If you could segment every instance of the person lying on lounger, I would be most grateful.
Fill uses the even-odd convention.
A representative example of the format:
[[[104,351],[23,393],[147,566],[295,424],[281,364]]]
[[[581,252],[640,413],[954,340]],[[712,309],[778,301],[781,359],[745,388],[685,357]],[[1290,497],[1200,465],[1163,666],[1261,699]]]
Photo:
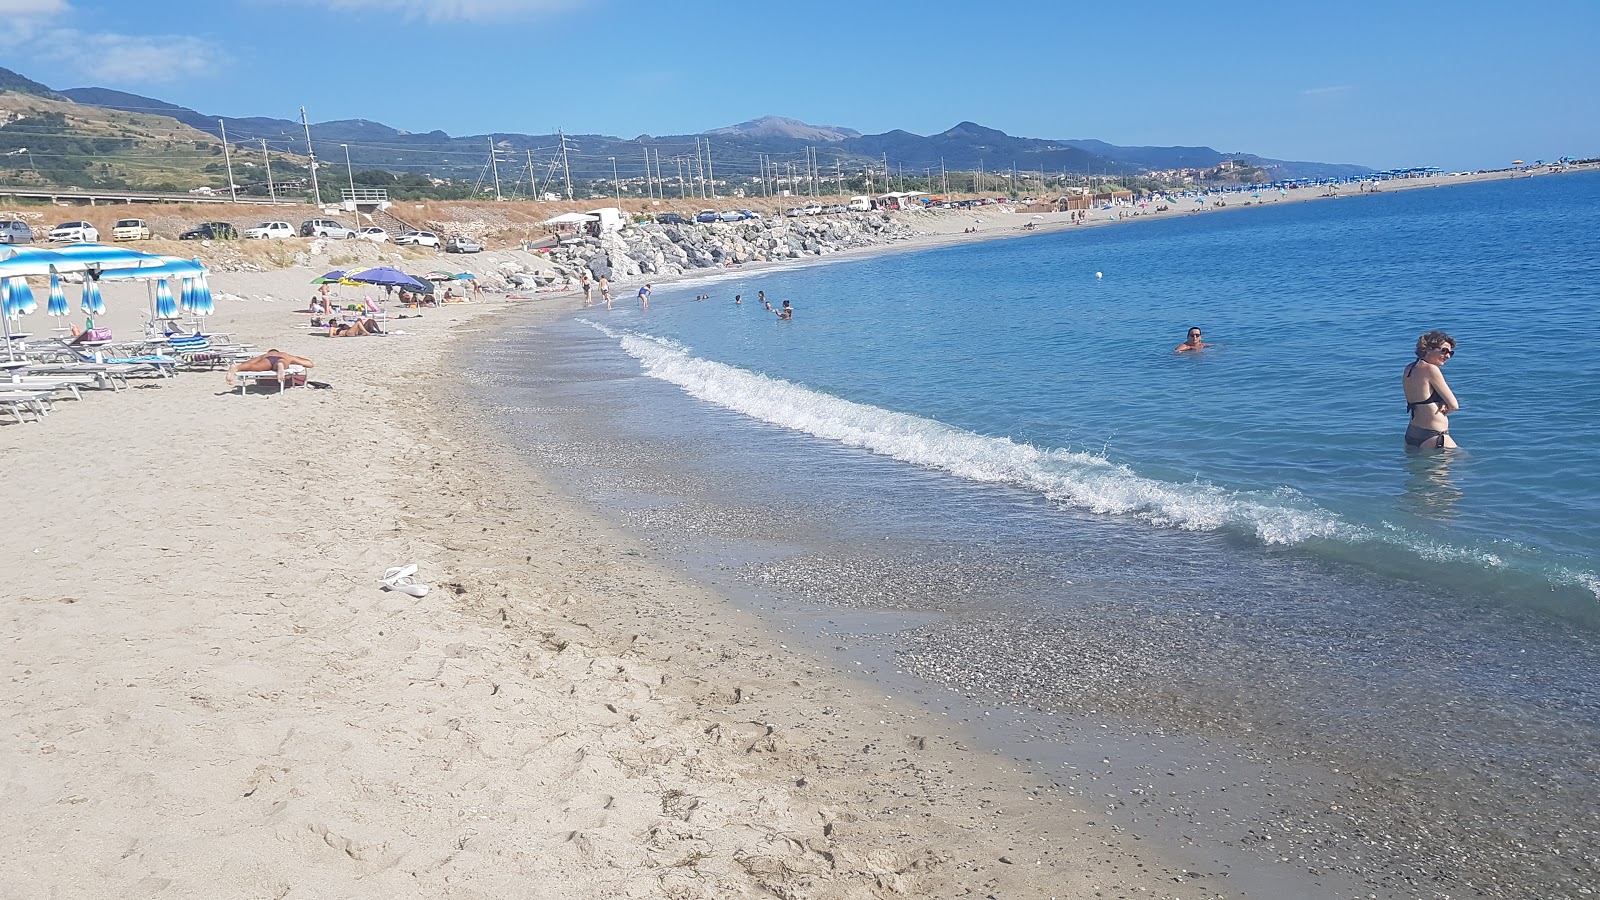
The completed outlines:
[[[344,325],[334,324],[329,329],[328,337],[351,337],[384,334],[375,318],[366,318]]]
[[[225,378],[226,383],[232,387],[235,374],[241,372],[276,372],[281,383],[289,366],[294,365],[309,369],[314,367],[314,363],[308,359],[303,358],[275,349],[269,349],[267,352],[228,368]]]

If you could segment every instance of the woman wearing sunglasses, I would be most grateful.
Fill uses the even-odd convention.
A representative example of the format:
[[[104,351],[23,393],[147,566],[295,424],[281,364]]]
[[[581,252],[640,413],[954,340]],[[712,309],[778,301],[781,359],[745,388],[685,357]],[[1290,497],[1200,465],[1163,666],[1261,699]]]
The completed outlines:
[[[1446,382],[1441,368],[1455,353],[1456,341],[1441,329],[1423,334],[1418,340],[1415,351],[1417,360],[1404,369],[1402,384],[1410,419],[1405,435],[1405,444],[1408,452],[1431,449],[1457,448],[1457,443],[1450,437],[1448,416],[1460,408],[1457,399]]]

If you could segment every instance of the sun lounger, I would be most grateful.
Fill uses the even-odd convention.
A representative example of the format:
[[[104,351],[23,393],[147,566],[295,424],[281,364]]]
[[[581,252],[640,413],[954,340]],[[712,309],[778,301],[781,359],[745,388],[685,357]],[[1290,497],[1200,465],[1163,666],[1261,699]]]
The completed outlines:
[[[298,365],[292,365],[287,368],[281,381],[276,371],[262,372],[235,372],[234,376],[238,384],[240,396],[245,395],[247,384],[258,385],[263,382],[277,383],[280,395],[288,383],[303,384],[305,379],[305,369]]]
[[[133,366],[67,362],[65,363],[37,363],[29,365],[26,371],[28,375],[46,376],[57,375],[76,376],[87,375],[93,378],[98,387],[116,389],[119,383],[124,388],[128,386],[127,375],[134,370]]]
[[[0,389],[0,403],[6,404],[18,418],[19,423],[24,421],[19,413],[23,408],[33,412],[36,421],[49,413],[52,407],[53,399],[53,391],[19,389],[15,390]]]
[[[80,387],[92,386],[95,382],[95,378],[88,375],[58,375],[54,376],[34,375],[13,375],[8,380],[0,376],[0,391],[9,390],[39,390],[55,392],[65,390],[70,392],[74,399],[81,399]]]
[[[172,335],[169,340],[170,353],[186,366],[214,368],[218,366],[225,366],[254,356],[253,348],[240,345],[231,345],[212,342],[206,335]]]

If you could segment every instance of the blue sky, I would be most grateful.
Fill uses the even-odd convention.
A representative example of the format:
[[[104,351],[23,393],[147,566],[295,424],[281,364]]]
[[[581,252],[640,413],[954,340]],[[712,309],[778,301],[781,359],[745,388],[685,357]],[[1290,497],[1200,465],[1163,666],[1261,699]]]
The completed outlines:
[[[1498,167],[1517,159],[1600,155],[1599,51],[1600,2],[1565,0],[1528,5],[1476,2],[1295,4],[1010,2],[957,3],[950,0],[772,3],[605,0],[182,0],[136,3],[85,0],[0,0],[0,64],[54,87],[104,86],[155,97],[212,114],[294,118],[303,104],[313,121],[363,117],[408,131],[601,133],[622,136],[692,133],[773,113],[873,133],[897,128],[928,135],[967,119],[1017,136],[1098,139],[1125,145],[1203,145],[1278,158],[1391,166]]]

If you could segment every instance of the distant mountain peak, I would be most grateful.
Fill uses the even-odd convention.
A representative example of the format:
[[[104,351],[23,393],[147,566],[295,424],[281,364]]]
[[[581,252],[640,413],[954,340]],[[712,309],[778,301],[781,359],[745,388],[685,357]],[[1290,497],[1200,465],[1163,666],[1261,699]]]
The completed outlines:
[[[812,125],[796,119],[769,115],[735,125],[706,131],[706,135],[729,137],[770,138],[789,138],[801,140],[830,142],[841,141],[862,136],[857,130],[835,126]]]
[[[979,125],[970,121],[962,121],[936,137],[965,138],[989,141],[1005,140],[1009,137],[1005,132]]]

